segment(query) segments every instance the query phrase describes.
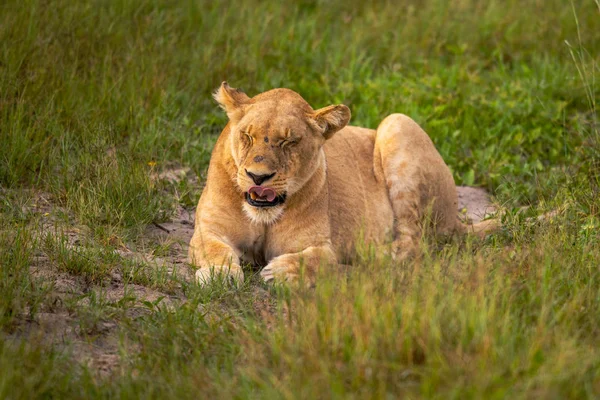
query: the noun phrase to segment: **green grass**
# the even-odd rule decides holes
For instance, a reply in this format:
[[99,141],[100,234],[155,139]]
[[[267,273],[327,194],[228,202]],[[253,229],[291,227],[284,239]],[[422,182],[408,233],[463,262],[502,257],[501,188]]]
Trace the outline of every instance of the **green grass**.
[[[303,0],[295,3],[248,1],[234,4],[216,1],[4,1],[0,6],[0,398],[70,397],[237,398],[385,398],[594,398],[600,396],[600,124],[598,112],[600,45],[600,3],[596,0],[419,1],[377,2]],[[442,247],[425,244],[421,261],[399,266],[371,259],[367,248],[348,271],[326,271],[313,291],[264,286],[253,270],[239,289],[218,282],[201,289],[166,270],[123,257],[114,251],[124,246],[144,248],[146,225],[171,219],[178,206],[193,208],[199,197],[212,147],[227,119],[209,95],[224,80],[252,95],[274,87],[288,87],[301,93],[314,107],[343,102],[352,109],[352,124],[373,127],[392,111],[408,114],[424,127],[451,168],[457,183],[487,187],[505,209],[503,230],[482,241],[455,241]],[[121,363],[107,376],[69,357],[72,349],[35,336],[36,314],[68,312],[85,342],[102,341],[104,323],[116,322]],[[42,259],[54,270],[83,281],[85,292],[56,294],[54,284],[32,273]],[[186,167],[200,179],[172,183],[155,178],[161,171],[176,167]],[[127,288],[120,300],[106,297],[114,273],[120,274]],[[84,244],[73,251],[65,234],[72,225],[82,228]],[[171,296],[149,300],[135,294],[134,285]],[[559,217],[536,223],[528,218],[558,208]],[[162,242],[148,245],[160,256],[175,251]]]
[[0,301],[0,325],[5,330],[11,331],[16,320],[20,317],[28,317],[35,313],[43,301],[48,289],[42,282],[38,282],[30,276],[29,269],[33,256],[33,248],[35,240],[29,231],[20,227],[16,227],[9,232],[4,231],[0,232],[0,291],[2,295]]

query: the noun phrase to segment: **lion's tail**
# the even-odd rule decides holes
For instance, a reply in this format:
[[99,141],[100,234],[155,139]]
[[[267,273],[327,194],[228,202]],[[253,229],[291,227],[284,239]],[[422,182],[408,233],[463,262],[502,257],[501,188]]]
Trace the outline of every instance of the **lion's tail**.
[[463,233],[467,234],[471,234],[476,236],[480,238],[484,238],[488,234],[495,232],[501,229],[502,225],[500,218],[491,218],[493,219],[484,220],[473,224],[465,223],[461,223]]
[[[471,234],[483,239],[487,235],[499,231],[502,227],[501,216],[496,216],[496,217],[478,222],[473,224],[459,221],[460,230],[465,234]],[[526,222],[531,223],[551,220],[560,214],[560,210],[557,209],[550,211],[536,217],[530,217],[525,219]]]

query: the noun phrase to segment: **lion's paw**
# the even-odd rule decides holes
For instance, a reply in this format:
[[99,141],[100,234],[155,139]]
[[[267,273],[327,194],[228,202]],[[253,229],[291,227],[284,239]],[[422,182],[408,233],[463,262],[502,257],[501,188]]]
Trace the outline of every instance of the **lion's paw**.
[[275,261],[268,264],[260,273],[261,276],[265,282],[279,281],[290,282],[297,280],[297,266],[293,265],[289,263]]
[[211,280],[216,279],[214,278],[221,279],[230,278],[236,286],[240,284],[244,281],[244,275],[242,269],[239,265],[235,264],[227,265],[209,267],[204,267],[197,270],[195,275],[196,281],[200,286],[205,286],[209,284]]

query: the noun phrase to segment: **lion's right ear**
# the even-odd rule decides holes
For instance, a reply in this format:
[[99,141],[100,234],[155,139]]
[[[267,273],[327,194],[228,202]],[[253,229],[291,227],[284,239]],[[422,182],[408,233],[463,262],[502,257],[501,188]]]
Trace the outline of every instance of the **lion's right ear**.
[[351,117],[351,113],[348,107],[342,104],[337,105],[332,105],[316,110],[312,116],[317,124],[321,128],[324,138],[328,139],[332,137],[334,133],[345,127],[348,123]]
[[231,121],[238,121],[243,115],[245,106],[250,102],[250,98],[243,92],[234,88],[231,88],[226,81],[223,81],[220,87],[214,92],[213,97],[226,112]]

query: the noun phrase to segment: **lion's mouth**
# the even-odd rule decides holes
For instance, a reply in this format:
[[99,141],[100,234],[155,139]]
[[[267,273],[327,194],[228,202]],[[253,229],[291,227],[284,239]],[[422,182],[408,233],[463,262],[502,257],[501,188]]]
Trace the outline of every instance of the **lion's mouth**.
[[281,204],[285,202],[286,197],[285,193],[277,195],[273,189],[260,186],[252,186],[245,194],[246,199],[247,203],[254,207],[273,207]]

